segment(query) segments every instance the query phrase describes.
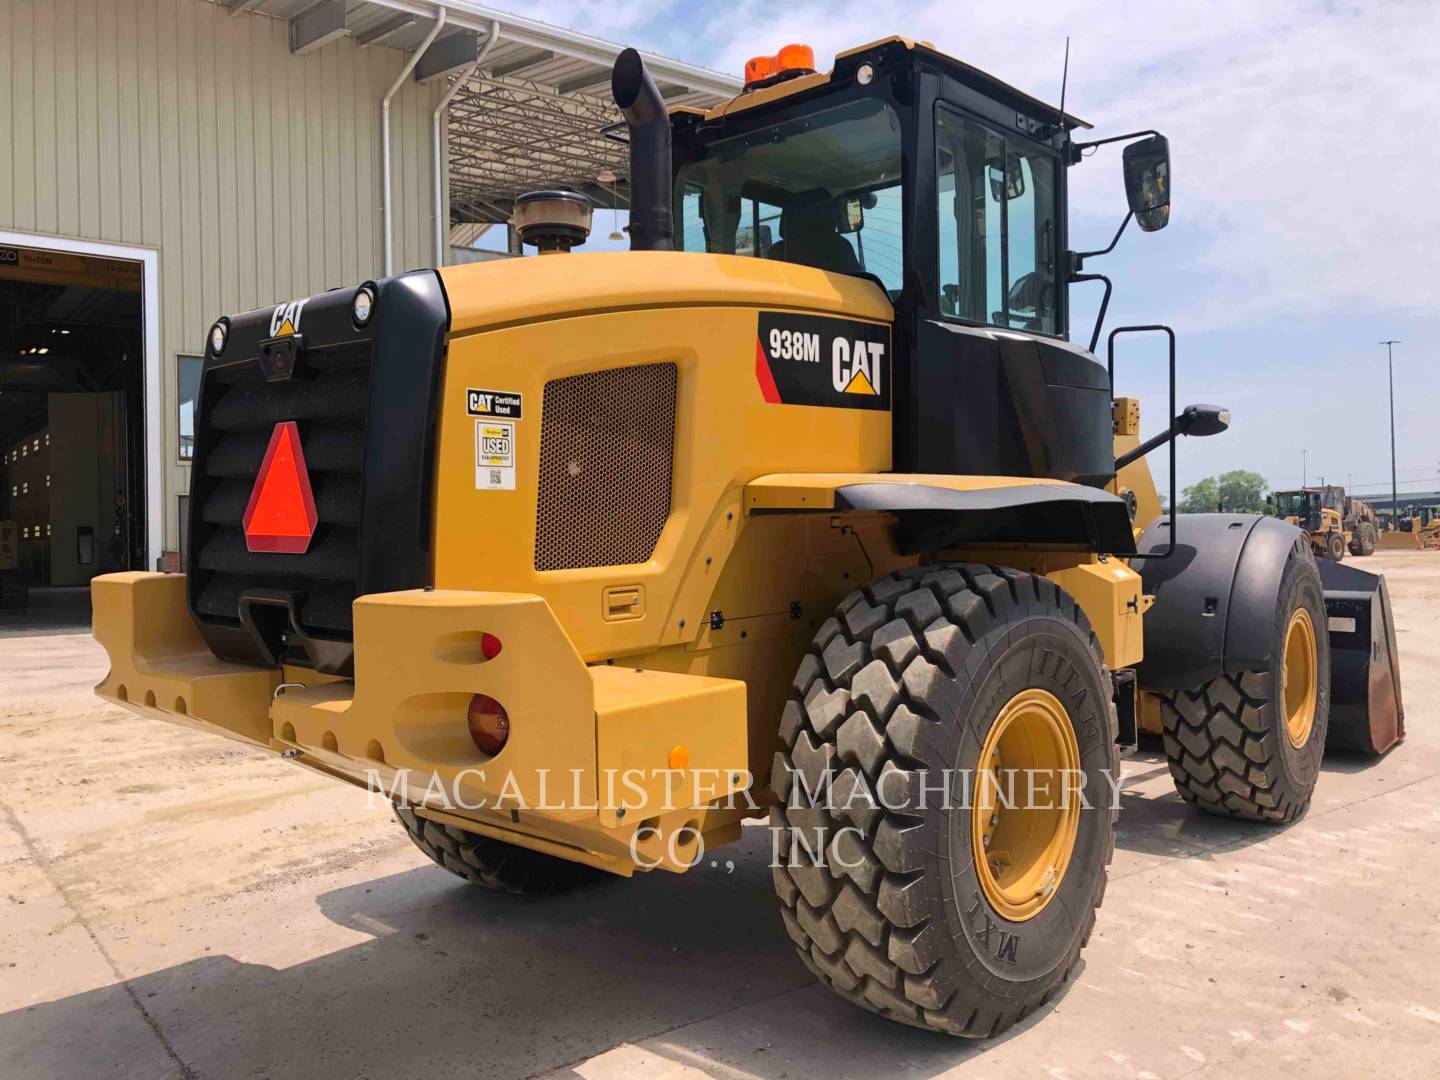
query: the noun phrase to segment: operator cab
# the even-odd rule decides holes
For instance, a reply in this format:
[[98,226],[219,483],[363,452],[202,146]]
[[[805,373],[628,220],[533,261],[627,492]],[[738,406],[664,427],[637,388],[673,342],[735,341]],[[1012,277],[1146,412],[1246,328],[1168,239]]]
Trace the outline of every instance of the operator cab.
[[[712,110],[672,109],[674,248],[783,261],[874,280],[894,304],[895,469],[918,472],[1041,476],[1102,486],[1114,476],[1110,376],[1090,351],[1070,344],[1067,288],[1091,254],[1069,251],[1065,172],[1089,145],[1073,142],[1071,133],[1089,125],[925,44],[894,37],[837,55],[832,72],[818,73],[807,48],[793,46],[748,64],[746,92]],[[1168,222],[1169,166],[1164,138],[1155,136],[1125,149],[1125,176],[1133,215],[1147,232]]]
[[1275,516],[1282,520],[1291,521],[1306,532],[1317,532],[1321,524],[1322,495],[1318,489],[1307,488],[1274,492],[1272,496]]

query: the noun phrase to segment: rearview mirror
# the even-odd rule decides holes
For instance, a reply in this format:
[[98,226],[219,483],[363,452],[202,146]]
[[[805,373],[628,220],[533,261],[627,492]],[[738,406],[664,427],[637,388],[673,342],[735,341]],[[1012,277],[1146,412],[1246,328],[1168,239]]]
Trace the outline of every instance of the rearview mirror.
[[1168,225],[1171,191],[1170,187],[1168,141],[1163,135],[1155,135],[1144,140],[1127,145],[1123,152],[1123,168],[1128,205],[1142,231],[1156,231]]
[[997,166],[991,165],[988,169],[992,200],[998,204],[1005,199],[1016,200],[1023,196],[1026,189],[1025,180],[1020,158],[1016,155],[1011,155],[1003,178]]
[[839,211],[837,225],[837,231],[843,234],[851,234],[859,232],[864,227],[864,205],[861,197],[852,197],[839,200]]
[[768,259],[772,241],[772,234],[770,224],[760,224],[757,229],[747,226],[737,228],[734,254]]
[[1231,419],[1230,411],[1220,406],[1206,404],[1194,404],[1186,407],[1176,419],[1176,424],[1181,434],[1193,437],[1205,437],[1221,433],[1228,429]]

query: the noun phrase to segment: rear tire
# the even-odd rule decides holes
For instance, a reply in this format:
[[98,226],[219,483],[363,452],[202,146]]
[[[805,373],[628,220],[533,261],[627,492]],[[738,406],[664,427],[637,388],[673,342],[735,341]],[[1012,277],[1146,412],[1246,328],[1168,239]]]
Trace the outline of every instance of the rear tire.
[[603,872],[590,867],[445,825],[418,815],[409,807],[395,806],[395,815],[417,847],[439,866],[469,882],[491,889],[516,895],[545,895],[565,891],[599,879]]
[[[1050,999],[1071,973],[1092,930],[1114,844],[1114,798],[1104,773],[1118,778],[1112,687],[1095,636],[1075,601],[1047,579],[1001,567],[939,563],[880,577],[849,595],[819,631],[798,672],[781,723],[782,750],[776,754],[770,786],[783,805],[773,808],[774,876],[783,922],[802,960],[823,984],[863,1008],[911,1025],[968,1037],[995,1036]],[[994,825],[1002,817],[1029,830],[1027,815],[1067,812],[1019,809],[973,816],[967,787],[955,790],[993,746],[1011,762],[1023,760],[1002,737],[1028,694],[1059,705],[1052,731],[1072,748],[1083,775],[1084,810],[1076,803],[1073,831],[1043,824],[1034,835],[1071,844],[1060,859],[1049,846],[1033,861],[1022,838]],[[983,851],[996,853],[995,871],[976,858],[976,830],[989,821]],[[1019,886],[1022,909],[995,893],[1000,876]],[[1043,741],[1023,726],[1016,752]],[[1001,870],[998,847],[1015,850]],[[1025,868],[1045,868],[1038,887]]]
[[1338,563],[1344,560],[1346,546],[1343,533],[1337,531],[1327,534],[1325,541],[1325,557],[1331,561]]
[[[1182,798],[1196,808],[1215,815],[1271,822],[1290,822],[1301,816],[1309,805],[1318,776],[1328,723],[1330,684],[1330,662],[1322,584],[1307,537],[1300,536],[1288,554],[1281,581],[1273,631],[1271,664],[1267,670],[1221,675],[1195,691],[1166,692],[1161,695],[1164,746],[1173,779]],[[1308,621],[1313,638],[1313,711],[1307,722],[1286,699],[1287,645],[1295,634],[1302,634],[1301,621]],[[1292,681],[1303,677],[1296,661]]]

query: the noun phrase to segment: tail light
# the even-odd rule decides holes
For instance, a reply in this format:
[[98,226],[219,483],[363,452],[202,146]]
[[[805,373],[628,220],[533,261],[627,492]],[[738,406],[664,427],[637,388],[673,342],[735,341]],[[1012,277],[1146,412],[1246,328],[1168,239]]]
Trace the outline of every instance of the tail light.
[[467,724],[472,741],[481,752],[490,756],[498,755],[507,743],[510,727],[508,715],[502,705],[492,697],[482,694],[474,694],[470,700],[467,712]]

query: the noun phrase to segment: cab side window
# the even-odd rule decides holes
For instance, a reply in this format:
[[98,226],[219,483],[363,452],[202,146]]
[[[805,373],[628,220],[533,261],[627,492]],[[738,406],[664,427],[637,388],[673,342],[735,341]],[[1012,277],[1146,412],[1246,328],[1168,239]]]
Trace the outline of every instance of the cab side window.
[[938,206],[941,311],[944,315],[974,322],[1058,334],[1058,240],[1056,216],[1056,158],[1019,137],[1005,137],[943,106],[937,110]]

